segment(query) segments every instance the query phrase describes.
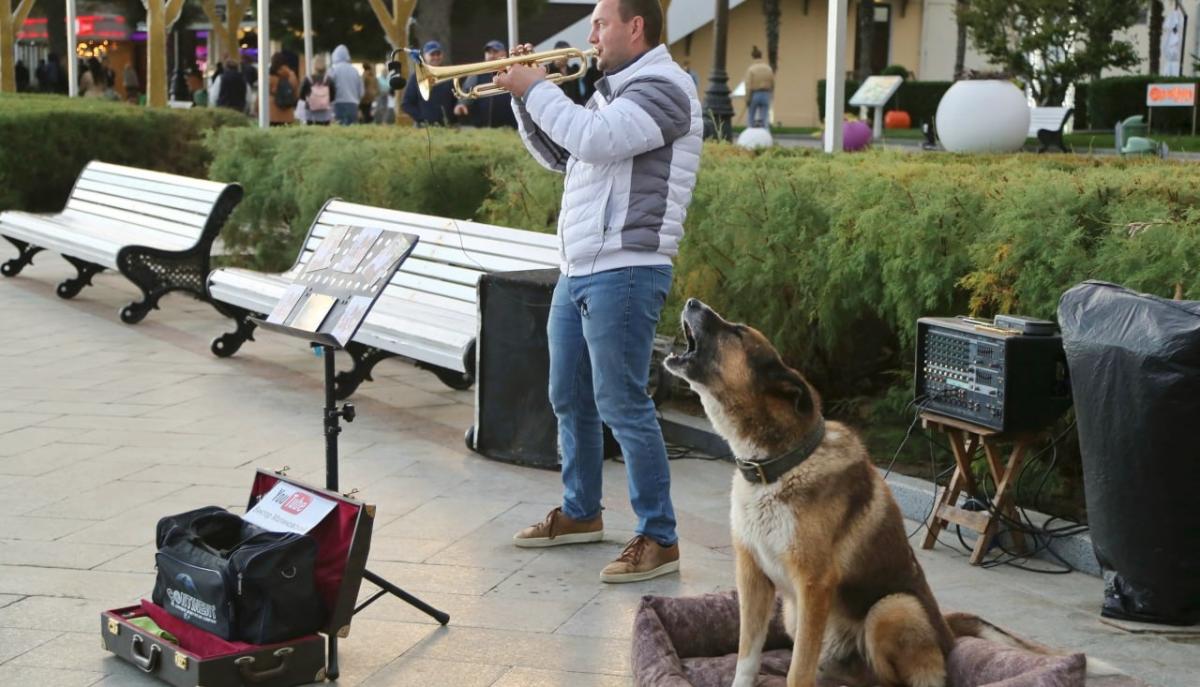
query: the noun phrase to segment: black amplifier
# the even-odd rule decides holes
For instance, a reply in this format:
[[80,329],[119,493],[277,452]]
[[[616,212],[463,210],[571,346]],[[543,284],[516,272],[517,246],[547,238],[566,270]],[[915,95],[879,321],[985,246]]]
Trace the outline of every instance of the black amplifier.
[[994,322],[962,318],[919,318],[917,329],[915,383],[918,406],[925,410],[1003,432],[1035,430],[1048,426],[1071,405],[1067,367],[1061,338],[1053,322],[998,316]]

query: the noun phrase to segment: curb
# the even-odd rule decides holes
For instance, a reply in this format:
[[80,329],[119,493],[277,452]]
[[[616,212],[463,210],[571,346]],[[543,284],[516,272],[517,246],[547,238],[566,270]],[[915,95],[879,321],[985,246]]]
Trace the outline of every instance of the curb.
[[[669,443],[680,445],[704,454],[732,462],[731,452],[725,441],[713,431],[706,418],[690,415],[676,410],[660,408],[660,422],[664,438]],[[933,486],[929,481],[893,473],[886,480],[905,518],[921,523],[928,518],[935,494]],[[1048,548],[1077,571],[1098,577],[1102,574],[1094,552],[1089,532],[1056,538],[1051,541]],[[1050,516],[1033,511],[1024,511],[1035,525],[1040,527],[1050,520]],[[1061,562],[1049,552],[1041,551],[1034,558],[1060,566]],[[972,531],[963,531],[963,540],[969,543],[974,542],[978,535]],[[949,534],[950,539],[940,541],[947,545],[957,540],[957,534],[944,529],[942,535]],[[1059,519],[1060,524],[1070,524]]]

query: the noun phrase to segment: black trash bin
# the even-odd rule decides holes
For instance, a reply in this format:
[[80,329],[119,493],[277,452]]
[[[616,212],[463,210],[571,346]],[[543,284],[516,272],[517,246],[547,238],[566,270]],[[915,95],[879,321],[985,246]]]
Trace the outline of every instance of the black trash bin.
[[1200,621],[1200,503],[1200,362],[1200,302],[1172,301],[1102,282],[1090,281],[1073,287],[1061,297],[1058,312],[1073,390],[1083,464],[1087,509],[1095,552],[1106,577],[1103,616],[1183,626]]
[[[483,455],[504,462],[557,470],[560,464],[557,447],[557,423],[548,399],[549,357],[546,329],[553,292],[560,272],[555,269],[489,273],[482,276],[478,284],[479,330],[477,339],[476,402],[475,425],[467,431],[467,446]],[[609,429],[605,427],[605,457],[617,455],[621,452]]]

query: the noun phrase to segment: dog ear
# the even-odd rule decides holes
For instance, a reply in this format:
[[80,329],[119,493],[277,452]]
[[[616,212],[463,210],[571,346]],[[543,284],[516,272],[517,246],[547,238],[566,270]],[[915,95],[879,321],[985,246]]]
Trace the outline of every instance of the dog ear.
[[798,413],[805,414],[812,412],[814,408],[812,394],[805,380],[795,371],[779,363],[772,373],[772,379],[773,385],[778,393],[783,396],[792,399],[795,408]]

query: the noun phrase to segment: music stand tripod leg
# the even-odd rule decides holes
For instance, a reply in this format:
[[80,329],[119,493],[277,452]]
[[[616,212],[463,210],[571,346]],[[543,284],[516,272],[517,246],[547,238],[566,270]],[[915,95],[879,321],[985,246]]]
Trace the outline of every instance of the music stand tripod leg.
[[[340,410],[337,406],[335,382],[335,348],[327,345],[314,343],[312,347],[320,349],[324,360],[325,401],[324,414],[324,425],[326,444],[326,488],[332,491],[338,491],[338,449],[337,438],[341,431],[340,419],[344,418],[351,423],[357,415],[353,404],[345,403]],[[355,613],[385,593],[390,593],[434,618],[443,625],[448,623],[450,615],[435,608],[372,572],[364,571],[363,578],[380,587],[381,591],[355,609]],[[337,652],[337,636],[330,634],[327,643],[327,678],[334,681],[339,675]]]

